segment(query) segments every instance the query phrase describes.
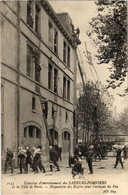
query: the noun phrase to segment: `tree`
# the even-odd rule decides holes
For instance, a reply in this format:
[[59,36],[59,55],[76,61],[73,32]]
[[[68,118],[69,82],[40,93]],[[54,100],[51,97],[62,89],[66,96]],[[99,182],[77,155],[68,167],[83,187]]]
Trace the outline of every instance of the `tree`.
[[116,126],[118,130],[119,128],[119,131],[123,134],[127,134],[128,136],[128,107],[126,107],[123,112],[124,113],[121,113],[118,120],[116,122]]
[[83,139],[87,141],[90,141],[90,133],[92,136],[92,134],[96,137],[97,137],[99,132],[104,131],[106,131],[109,127],[109,117],[111,117],[111,115],[110,111],[108,107],[112,104],[112,99],[111,97],[105,89],[104,91],[104,87],[98,83],[93,84],[95,83],[89,81],[85,86],[83,92],[78,99],[77,106],[77,112],[79,128],[83,129],[82,130],[82,137],[84,137]]
[[[127,53],[126,55],[127,49],[127,2],[125,1],[118,1],[98,0],[100,1],[96,2],[97,6],[98,14],[96,17],[93,17],[90,23],[91,28],[90,32],[87,33],[89,37],[91,37],[98,46],[98,50],[97,48],[98,53],[97,57],[98,61],[98,64],[103,64],[103,63],[107,64],[110,63],[110,72],[111,72],[109,81],[107,79],[108,84],[108,88],[111,87],[114,89],[122,84],[125,80],[125,79],[127,72]],[[127,93],[127,88],[126,91]]]

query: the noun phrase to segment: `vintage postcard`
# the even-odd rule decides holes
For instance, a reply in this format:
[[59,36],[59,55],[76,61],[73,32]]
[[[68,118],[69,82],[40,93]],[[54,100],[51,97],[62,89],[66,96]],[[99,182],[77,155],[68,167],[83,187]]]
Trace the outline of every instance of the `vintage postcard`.
[[1,82],[1,194],[128,194],[128,101],[127,34],[127,1],[89,0],[76,1],[60,0],[0,0],[0,42]]

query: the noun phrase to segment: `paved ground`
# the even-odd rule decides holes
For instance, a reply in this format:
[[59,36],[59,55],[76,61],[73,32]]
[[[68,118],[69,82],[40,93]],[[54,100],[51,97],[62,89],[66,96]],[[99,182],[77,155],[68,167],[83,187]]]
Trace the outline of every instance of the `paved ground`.
[[124,169],[122,169],[120,163],[115,170],[114,168],[113,168],[115,160],[115,158],[111,157],[107,157],[105,160],[93,162],[93,164],[94,174],[89,174],[89,172],[87,164],[85,160],[86,159],[82,159],[82,163],[84,168],[84,175],[80,179],[78,175],[75,179],[72,179],[71,168],[68,167],[67,162],[64,158],[63,161],[59,163],[60,167],[60,172],[55,172],[57,171],[51,172],[49,170],[49,166],[45,164],[46,172],[47,173],[42,173],[34,174],[30,169],[28,174],[22,174],[20,175],[15,173],[20,171],[16,168],[14,175],[9,173],[5,175],[4,173],[2,176],[2,185],[3,187],[2,192],[12,194],[10,193],[23,194],[28,193],[28,192],[33,194],[40,193],[76,193],[83,193],[90,194],[88,193],[101,194],[103,193],[108,194],[114,194],[112,193],[121,194],[128,194],[128,160],[125,160],[124,165]]

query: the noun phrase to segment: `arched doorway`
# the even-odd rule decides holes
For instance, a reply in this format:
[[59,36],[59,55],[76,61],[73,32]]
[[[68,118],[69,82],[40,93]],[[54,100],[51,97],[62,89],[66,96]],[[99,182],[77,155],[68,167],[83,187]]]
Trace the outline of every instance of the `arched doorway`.
[[62,134],[62,151],[63,157],[69,157],[70,153],[70,133],[68,131],[64,131]]
[[58,132],[56,130],[52,129],[49,130],[50,134],[51,141],[54,146],[55,142],[58,142]]

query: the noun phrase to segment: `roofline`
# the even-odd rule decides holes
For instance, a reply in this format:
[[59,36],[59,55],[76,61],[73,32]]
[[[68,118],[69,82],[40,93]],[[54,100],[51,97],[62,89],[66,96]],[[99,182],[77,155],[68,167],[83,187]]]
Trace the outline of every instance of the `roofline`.
[[[57,25],[62,33],[65,37],[70,43],[73,47],[75,47],[74,43],[73,38],[71,38],[71,37],[61,22],[58,17],[56,12],[54,10],[50,4],[47,0],[42,0],[44,1],[40,1],[40,2],[45,10],[47,11]],[[81,41],[79,40],[79,44],[81,44]],[[78,43],[77,41],[74,42]]]

